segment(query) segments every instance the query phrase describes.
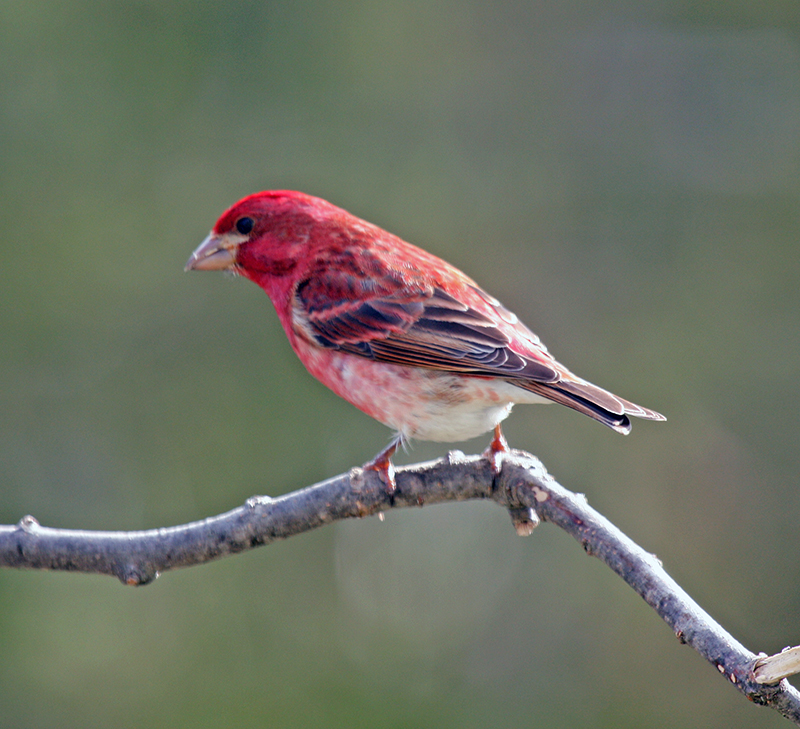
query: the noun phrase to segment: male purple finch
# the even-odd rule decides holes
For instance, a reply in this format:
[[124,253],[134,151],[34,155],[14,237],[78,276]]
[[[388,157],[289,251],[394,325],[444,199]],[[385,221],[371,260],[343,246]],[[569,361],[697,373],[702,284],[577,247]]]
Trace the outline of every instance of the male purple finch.
[[531,330],[465,274],[443,260],[319,198],[292,191],[265,191],[245,197],[222,214],[209,235],[191,255],[185,270],[234,270],[260,286],[269,295],[294,351],[312,375],[356,407],[397,432],[391,444],[366,466],[378,471],[391,491],[395,488],[391,458],[400,442],[413,438],[444,442],[464,440],[495,429],[489,452],[497,469],[499,454],[507,448],[499,425],[516,403],[558,402],[585,414],[625,435],[631,430],[629,416],[664,421],[663,415],[632,403],[579,378],[557,362]]

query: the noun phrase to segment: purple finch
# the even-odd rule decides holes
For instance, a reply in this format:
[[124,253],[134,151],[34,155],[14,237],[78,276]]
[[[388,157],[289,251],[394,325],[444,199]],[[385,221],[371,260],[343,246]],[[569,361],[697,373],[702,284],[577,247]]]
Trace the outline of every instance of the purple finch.
[[625,434],[631,430],[629,416],[664,421],[660,414],[627,401],[572,374],[549,353],[538,337],[513,314],[456,267],[321,199],[293,191],[266,191],[247,196],[223,213],[208,236],[190,257],[185,270],[231,270],[253,281],[269,295],[293,349],[310,373],[341,397],[397,432],[390,445],[367,466],[379,471],[390,489],[395,488],[390,458],[401,441],[414,438],[444,442],[464,440],[495,429],[489,453],[496,456],[507,448],[499,426],[516,403],[559,402]]

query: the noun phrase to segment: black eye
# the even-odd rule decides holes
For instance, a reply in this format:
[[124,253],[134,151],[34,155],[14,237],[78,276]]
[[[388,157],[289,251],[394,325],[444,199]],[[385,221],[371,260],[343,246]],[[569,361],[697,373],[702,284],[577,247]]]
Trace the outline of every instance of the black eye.
[[242,217],[236,222],[235,226],[238,232],[243,235],[248,235],[252,230],[254,225],[254,221],[249,217]]

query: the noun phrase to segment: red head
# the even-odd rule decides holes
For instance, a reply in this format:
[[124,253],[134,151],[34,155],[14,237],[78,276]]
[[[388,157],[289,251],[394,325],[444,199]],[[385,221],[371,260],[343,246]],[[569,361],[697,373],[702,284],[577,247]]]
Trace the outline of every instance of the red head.
[[275,295],[280,296],[302,272],[303,263],[308,260],[310,252],[323,243],[330,244],[332,230],[346,228],[346,222],[357,220],[347,212],[321,199],[297,191],[264,191],[245,197],[226,210],[218,220],[209,235],[193,253],[184,270],[219,270],[230,269],[242,274],[264,288],[275,301]]

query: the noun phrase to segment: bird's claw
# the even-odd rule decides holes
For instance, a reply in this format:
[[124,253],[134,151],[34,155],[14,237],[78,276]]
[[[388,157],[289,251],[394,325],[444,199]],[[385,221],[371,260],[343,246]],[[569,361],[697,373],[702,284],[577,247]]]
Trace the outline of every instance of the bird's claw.
[[399,440],[395,440],[385,449],[378,454],[374,459],[363,466],[363,470],[371,470],[376,472],[385,486],[390,497],[393,497],[396,490],[395,468],[390,458],[395,452],[399,444]]
[[482,455],[490,462],[494,476],[498,477],[502,469],[502,464],[504,456],[510,452],[507,442],[499,424],[495,426],[493,438],[489,446]]
[[390,496],[394,494],[396,490],[395,469],[393,464],[388,457],[379,461],[377,459],[368,463],[363,466],[363,470],[371,470],[376,472],[386,488],[387,492]]

